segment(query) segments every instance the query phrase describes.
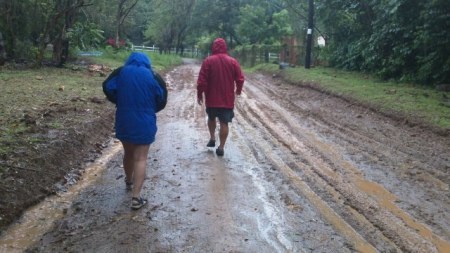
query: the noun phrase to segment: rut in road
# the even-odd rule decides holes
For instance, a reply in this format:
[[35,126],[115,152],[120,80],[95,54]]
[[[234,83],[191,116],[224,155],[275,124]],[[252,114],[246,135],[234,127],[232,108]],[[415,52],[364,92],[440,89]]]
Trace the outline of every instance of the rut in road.
[[[350,125],[347,121],[360,115],[352,113],[347,115],[336,113],[339,108],[315,106],[315,101],[329,98],[324,94],[308,90],[307,95],[298,95],[303,90],[287,85],[275,85],[263,77],[253,76],[247,83],[246,98],[241,100],[238,109],[243,116],[238,119],[246,119],[248,126],[245,132],[251,132],[252,125],[258,133],[251,136],[254,145],[262,149],[262,153],[271,154],[264,159],[270,159],[293,183],[297,184],[301,194],[307,197],[330,223],[350,240],[356,242],[356,248],[360,251],[370,251],[372,247],[368,243],[380,249],[391,251],[403,250],[409,252],[445,252],[449,250],[448,235],[448,216],[439,221],[424,220],[443,233],[446,240],[439,237],[428,227],[397,206],[404,196],[396,196],[379,183],[366,179],[364,172],[374,169],[388,171],[395,166],[401,166],[408,161],[422,167],[429,184],[442,189],[438,193],[431,188],[429,193],[418,187],[406,188],[406,191],[414,191],[417,197],[420,193],[437,203],[435,207],[442,208],[438,213],[445,213],[448,208],[448,183],[444,170],[437,170],[427,164],[437,164],[445,167],[437,167],[445,170],[449,160],[436,161],[436,156],[424,156],[413,148],[423,149],[427,145],[409,146],[381,134],[372,133],[357,125]],[[365,158],[382,157],[377,164],[367,165],[363,159],[349,159],[352,153]],[[374,129],[388,130],[387,124],[371,123]],[[414,200],[419,213],[424,211],[427,207],[421,207],[423,200]],[[442,155],[448,154],[448,148],[441,147],[434,150]],[[264,137],[258,137],[262,131],[266,132]],[[392,187],[390,178],[386,183]],[[443,176],[443,181],[434,175]],[[443,198],[434,199],[437,195]],[[400,184],[393,187],[402,187]]]
[[357,251],[369,252],[377,250],[417,252],[446,252],[450,250],[449,237],[450,220],[448,216],[449,148],[448,141],[436,142],[424,137],[415,139],[416,134],[377,114],[366,108],[351,108],[358,107],[317,91],[294,86],[259,75],[248,75],[245,87],[245,92],[242,97],[237,99],[235,127],[239,136],[252,148],[254,156],[259,163],[269,163],[272,169],[280,170],[287,181],[298,190],[298,194],[309,200],[324,219],[349,241],[354,242]]
[[117,182],[121,177],[121,156],[112,159],[98,183],[87,189],[67,212],[66,216],[34,246],[36,252],[80,251],[89,252],[131,251],[142,252],[450,252],[449,182],[450,152],[449,140],[419,128],[411,127],[386,118],[368,109],[307,87],[287,84],[280,79],[257,74],[247,74],[242,96],[238,98],[224,157],[217,157],[213,150],[205,148],[208,138],[204,108],[196,104],[196,81],[199,65],[185,64],[165,75],[169,85],[169,101],[165,110],[158,115],[158,136],[150,151],[148,176],[144,190],[150,193],[149,206],[137,212],[129,212],[128,196]]

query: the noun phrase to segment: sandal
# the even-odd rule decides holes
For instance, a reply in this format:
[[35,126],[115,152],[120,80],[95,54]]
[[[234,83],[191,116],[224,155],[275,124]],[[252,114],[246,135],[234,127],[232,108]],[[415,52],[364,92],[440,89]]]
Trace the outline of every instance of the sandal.
[[224,154],[224,149],[217,148],[216,151],[217,156],[223,156]]
[[207,147],[215,147],[215,140],[209,140],[208,144],[207,142]]
[[148,202],[147,200],[141,197],[137,198],[136,197],[132,197],[132,200],[131,209],[136,210],[137,210],[146,205]]

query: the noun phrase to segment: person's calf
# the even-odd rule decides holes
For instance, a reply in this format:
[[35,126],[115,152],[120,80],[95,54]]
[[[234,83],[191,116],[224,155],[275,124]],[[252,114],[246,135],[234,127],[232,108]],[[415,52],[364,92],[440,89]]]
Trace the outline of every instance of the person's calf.
[[229,130],[228,124],[227,123],[223,123],[221,122],[220,126],[219,135],[220,143],[218,147],[218,148],[223,150],[228,136]]
[[208,128],[210,135],[210,140],[215,140],[215,136],[216,124],[216,120],[209,120],[208,118]]

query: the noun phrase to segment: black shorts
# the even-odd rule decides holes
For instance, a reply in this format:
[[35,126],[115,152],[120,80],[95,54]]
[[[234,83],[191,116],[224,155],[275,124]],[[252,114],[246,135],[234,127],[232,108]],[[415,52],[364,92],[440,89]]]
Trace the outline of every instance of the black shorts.
[[219,121],[223,123],[227,123],[232,122],[233,116],[234,118],[234,113],[233,109],[223,108],[214,108],[210,107],[205,109],[209,120],[214,120],[215,118],[219,118]]

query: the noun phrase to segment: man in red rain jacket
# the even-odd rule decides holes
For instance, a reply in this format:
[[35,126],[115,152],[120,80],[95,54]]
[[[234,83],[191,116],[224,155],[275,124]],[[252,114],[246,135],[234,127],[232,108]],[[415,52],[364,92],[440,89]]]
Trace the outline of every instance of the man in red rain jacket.
[[208,127],[210,134],[210,139],[206,147],[215,147],[215,140],[216,118],[218,118],[220,123],[219,137],[220,143],[215,153],[219,156],[224,156],[224,147],[229,131],[228,123],[231,122],[234,115],[234,110],[235,94],[240,95],[243,87],[244,77],[238,61],[227,54],[227,44],[223,38],[216,38],[212,45],[212,55],[208,57],[203,61],[199,74],[197,82],[197,96],[199,105],[203,105],[203,94],[205,94],[205,100],[206,112],[208,115]]

